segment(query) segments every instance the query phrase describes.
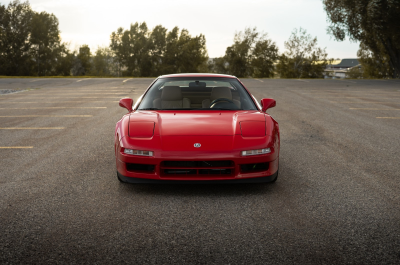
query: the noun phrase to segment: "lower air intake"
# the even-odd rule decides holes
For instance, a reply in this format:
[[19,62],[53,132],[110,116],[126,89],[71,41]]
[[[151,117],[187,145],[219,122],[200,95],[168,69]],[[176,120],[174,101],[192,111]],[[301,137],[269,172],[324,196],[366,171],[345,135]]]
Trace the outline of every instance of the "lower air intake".
[[268,170],[269,166],[269,163],[265,162],[267,163],[260,163],[248,164],[244,164],[240,165],[240,169],[242,173],[248,173],[264,171]]
[[126,163],[127,171],[136,172],[145,172],[149,173],[154,172],[155,168],[155,165],[142,164]]

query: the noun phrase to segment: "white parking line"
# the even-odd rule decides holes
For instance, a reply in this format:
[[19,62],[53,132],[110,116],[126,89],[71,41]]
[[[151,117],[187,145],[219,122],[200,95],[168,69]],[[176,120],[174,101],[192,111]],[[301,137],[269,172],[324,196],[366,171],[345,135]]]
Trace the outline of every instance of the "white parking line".
[[[340,91],[336,92],[300,92],[301,94],[305,94],[314,95],[312,94],[318,95],[322,95],[326,94],[327,96],[329,93],[330,97],[332,95],[337,95],[351,93],[355,93],[364,92],[366,91]],[[396,92],[374,92],[372,93],[363,93],[363,95],[391,95],[389,94],[399,95],[400,97],[400,93]]]
[[344,82],[355,83],[357,82],[345,80],[337,79],[333,79],[336,80]]
[[[61,96],[66,95],[92,95],[90,94],[97,95],[120,95],[135,94],[133,93],[124,92],[118,93],[96,93],[98,92],[94,93],[86,92],[88,93],[81,92],[83,93],[67,93],[63,94],[55,93],[53,95]],[[36,93],[31,96],[41,95],[48,95],[48,93]]]
[[0,149],[31,149],[34,147],[32,146],[0,146]]
[[377,117],[375,118],[382,119],[400,119],[400,117]]
[[373,108],[350,108],[348,109],[355,110],[400,110],[400,109],[387,109]]
[[93,78],[85,78],[83,79],[78,80],[75,82],[80,82],[84,80],[88,80]]
[[355,99],[400,99],[400,98],[393,98],[395,97],[387,98],[380,98],[374,97],[376,98],[360,97],[333,97],[329,96],[327,97],[313,97],[316,98],[324,98],[339,99],[343,98],[344,99],[354,98]]
[[254,79],[261,82],[263,82],[265,81],[258,79]]
[[129,80],[133,79],[134,78],[130,78],[122,81],[124,83],[128,81]]
[[108,107],[31,107],[29,108],[0,108],[1,109],[104,109]]
[[1,118],[5,118],[14,117],[12,118],[18,117],[22,118],[23,117],[70,117],[68,118],[75,117],[93,117],[93,115],[11,115],[7,116],[0,116]]
[[302,79],[301,79],[294,79],[296,80],[306,82],[310,82]]
[[[53,98],[78,98],[76,99],[81,98],[90,98],[105,99],[109,99],[107,98],[113,99],[117,98],[119,99],[122,97],[62,97],[64,96],[59,97],[55,96],[57,97],[52,96],[48,97],[35,97],[37,96],[33,97],[36,99],[41,98],[45,99],[48,98],[46,99]],[[73,101],[71,102],[75,102],[77,101]],[[32,96],[34,96],[33,94]]]
[[15,103],[24,104],[46,104],[63,103],[80,103],[97,102],[120,102],[118,101],[97,101],[91,100],[89,101],[62,101],[44,102],[26,102],[12,101],[0,102],[0,104],[11,104]]
[[332,103],[347,103],[351,104],[349,103],[354,104],[400,104],[400,103],[394,102],[349,102],[333,101],[329,101]]
[[0,130],[60,130],[65,129],[65,127],[0,127]]

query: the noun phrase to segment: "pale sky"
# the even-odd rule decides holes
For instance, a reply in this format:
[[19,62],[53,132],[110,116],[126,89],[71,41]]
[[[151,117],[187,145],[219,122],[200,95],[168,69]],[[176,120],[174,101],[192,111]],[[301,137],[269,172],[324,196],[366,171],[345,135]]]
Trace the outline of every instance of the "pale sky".
[[[312,36],[318,36],[318,46],[327,48],[328,58],[357,58],[358,43],[353,43],[347,40],[343,42],[337,42],[325,32],[328,25],[323,7],[322,0],[205,0],[198,1],[182,0],[141,0],[115,0],[111,1],[97,0],[29,0],[33,10],[54,13],[59,20],[59,26],[63,42],[70,42],[70,49],[76,49],[83,44],[88,44],[93,52],[99,46],[108,46],[111,33],[119,27],[129,28],[131,23],[145,21],[150,29],[160,24],[170,30],[176,26],[187,29],[192,36],[202,33],[206,37],[208,53],[211,58],[223,56],[227,47],[232,45],[235,32],[242,31],[247,27],[256,27],[260,31],[267,33],[271,39],[277,43],[281,54],[284,50],[284,41],[288,39],[293,29],[301,27],[306,29]],[[10,1],[0,0],[0,4],[7,5]]]

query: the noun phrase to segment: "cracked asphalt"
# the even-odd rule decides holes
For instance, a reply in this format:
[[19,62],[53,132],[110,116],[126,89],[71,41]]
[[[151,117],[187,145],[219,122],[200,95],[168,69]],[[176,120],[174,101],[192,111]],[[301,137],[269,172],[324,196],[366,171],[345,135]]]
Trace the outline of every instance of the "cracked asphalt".
[[280,176],[275,184],[217,185],[132,185],[119,183],[116,176],[113,146],[115,124],[127,111],[118,106],[118,99],[128,96],[136,100],[153,80],[144,78],[130,79],[80,79],[0,78],[0,91],[27,91],[0,95],[0,264],[318,264],[400,264],[400,80],[314,80],[242,79],[244,83],[258,100],[267,97],[275,98],[278,106],[268,111],[279,123],[281,132]]

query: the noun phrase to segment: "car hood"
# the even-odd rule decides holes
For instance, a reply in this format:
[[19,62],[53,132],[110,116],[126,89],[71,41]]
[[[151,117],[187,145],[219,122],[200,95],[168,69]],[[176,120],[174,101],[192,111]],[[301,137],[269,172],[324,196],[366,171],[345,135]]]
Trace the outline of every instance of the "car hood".
[[130,122],[132,125],[147,122],[154,123],[154,135],[169,136],[232,136],[236,134],[241,134],[240,123],[245,121],[262,122],[265,124],[265,120],[264,113],[257,111],[191,111],[187,112],[179,111],[165,111],[161,112],[151,111],[138,111],[130,114]]

